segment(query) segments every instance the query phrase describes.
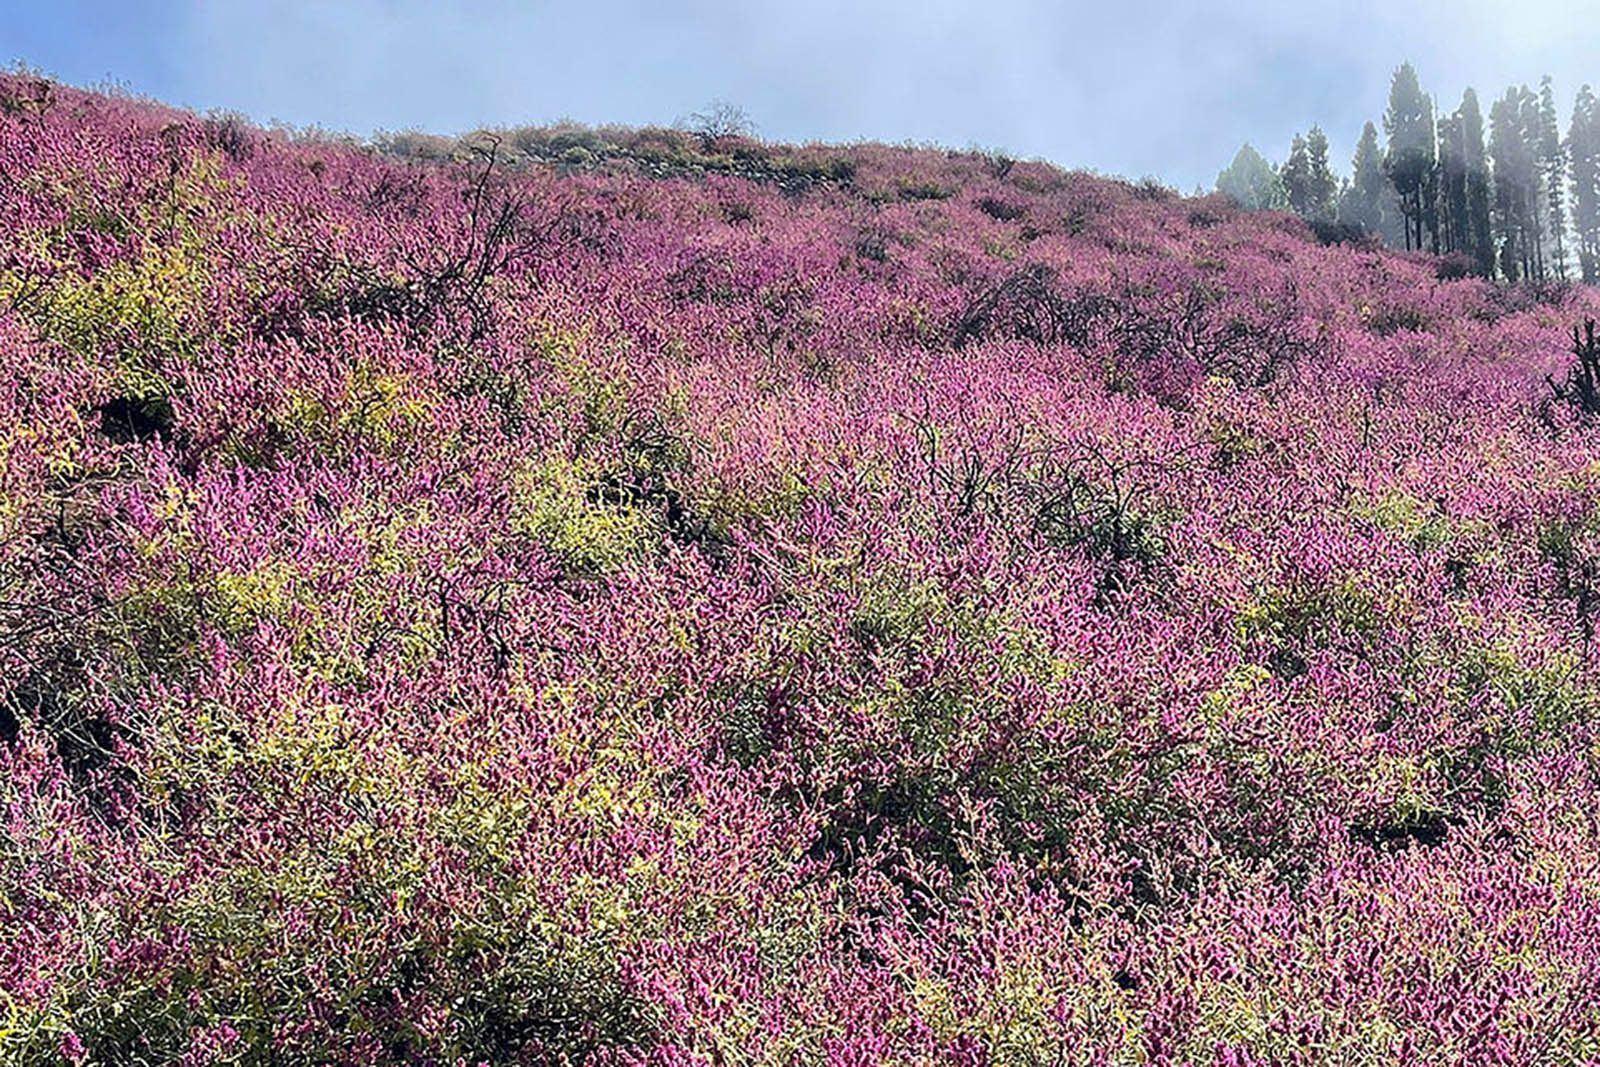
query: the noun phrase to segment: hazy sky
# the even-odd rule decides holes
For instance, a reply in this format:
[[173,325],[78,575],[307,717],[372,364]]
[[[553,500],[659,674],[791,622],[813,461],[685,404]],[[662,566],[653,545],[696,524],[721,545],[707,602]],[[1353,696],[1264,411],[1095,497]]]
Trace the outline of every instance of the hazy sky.
[[320,4],[304,0],[46,0],[0,0],[0,61],[20,58],[71,83],[110,82],[176,104],[359,133],[414,128],[443,132],[571,117],[585,122],[667,123],[717,97],[740,104],[771,140],[929,140],[958,147],[976,144],[1129,177],[1156,176],[1183,189],[1210,185],[1243,140],[1281,161],[1295,132],[1317,121],[1329,132],[1336,166],[1344,169],[1363,121],[1381,118],[1392,68],[1409,58],[1446,111],[1471,83],[1486,105],[1509,84],[1554,75],[1564,123],[1579,84],[1600,80],[1594,0],[1354,0],[1312,5],[1286,0],[1104,0],[1095,3],[1037,0],[684,0],[347,0]]

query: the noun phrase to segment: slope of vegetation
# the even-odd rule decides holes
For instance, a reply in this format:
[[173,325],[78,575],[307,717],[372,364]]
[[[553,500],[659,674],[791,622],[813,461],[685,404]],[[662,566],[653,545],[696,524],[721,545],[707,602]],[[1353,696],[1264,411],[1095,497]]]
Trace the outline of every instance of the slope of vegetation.
[[1598,304],[1588,289],[1509,289],[1436,276],[1433,260],[1318,243],[1301,221],[976,153],[680,142],[659,174],[630,155],[504,168],[507,143],[423,164],[14,77],[0,81],[0,1061],[21,1063],[1170,1064],[1581,1064],[1600,1058],[1600,773],[1592,647],[1600,597],[1600,491],[1592,340],[1570,333]]

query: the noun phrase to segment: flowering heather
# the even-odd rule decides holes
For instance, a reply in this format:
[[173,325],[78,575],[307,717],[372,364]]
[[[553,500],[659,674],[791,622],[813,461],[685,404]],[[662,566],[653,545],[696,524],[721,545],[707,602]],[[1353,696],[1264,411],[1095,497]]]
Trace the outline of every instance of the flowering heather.
[[1387,1064],[1580,1065],[1600,1062],[1600,772],[1594,629],[1600,614],[1600,424],[1576,397],[1572,328],[1600,312],[1595,294],[1438,279],[1432,260],[1320,243],[1297,220],[981,155],[871,147],[786,149],[638,134],[638,157],[508,167],[500,144],[425,164],[9,77],[0,87],[0,1062],[30,1064]]

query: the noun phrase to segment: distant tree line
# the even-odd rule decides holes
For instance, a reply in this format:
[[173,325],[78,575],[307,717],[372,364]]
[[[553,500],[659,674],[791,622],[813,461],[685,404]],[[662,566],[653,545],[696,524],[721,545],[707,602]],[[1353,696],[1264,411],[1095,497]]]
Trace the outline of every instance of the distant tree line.
[[1329,164],[1327,138],[1318,126],[1294,138],[1287,160],[1275,166],[1247,143],[1218,178],[1217,189],[1248,208],[1291,210],[1312,221],[1356,227],[1395,246],[1459,256],[1481,276],[1516,281],[1564,280],[1577,275],[1590,284],[1600,280],[1600,107],[1589,84],[1578,92],[1564,136],[1549,76],[1536,93],[1525,85],[1508,88],[1489,108],[1487,126],[1475,90],[1466,89],[1456,110],[1440,115],[1432,97],[1422,90],[1416,71],[1408,62],[1394,72],[1381,135],[1373,122],[1364,125],[1347,179],[1336,178]]

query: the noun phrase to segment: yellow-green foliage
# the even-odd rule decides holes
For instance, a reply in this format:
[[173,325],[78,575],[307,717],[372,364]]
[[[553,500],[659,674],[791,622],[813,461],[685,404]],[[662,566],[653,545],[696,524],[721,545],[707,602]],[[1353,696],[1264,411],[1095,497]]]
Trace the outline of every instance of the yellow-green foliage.
[[[186,671],[194,662],[196,641],[203,628],[237,640],[269,622],[287,637],[290,662],[301,677],[339,684],[363,678],[369,667],[366,643],[382,635],[385,659],[411,668],[434,657],[443,638],[438,614],[424,611],[396,619],[392,603],[395,583],[414,579],[425,565],[407,536],[434,521],[426,499],[398,507],[388,503],[352,504],[338,517],[366,546],[365,564],[353,574],[339,568],[340,599],[334,603],[320,601],[315,591],[321,570],[304,571],[292,558],[264,555],[247,566],[213,571],[196,567],[192,561],[205,556],[190,527],[192,496],[174,483],[154,510],[163,521],[159,533],[131,544],[139,564],[125,589],[92,622],[98,637],[135,678]],[[466,544],[444,553],[445,565],[471,565],[483,548]]]
[[1592,552],[1595,538],[1600,535],[1600,510],[1591,510],[1577,518],[1561,518],[1541,522],[1537,529],[1536,543],[1540,556],[1563,570],[1583,561],[1586,552]]
[[[316,575],[307,575],[307,582],[277,585],[279,563],[263,563],[257,568],[267,573],[252,581],[270,591],[288,594],[280,599],[262,598],[254,602],[259,609],[271,605],[282,610],[274,616],[280,624],[287,621],[287,609],[292,603],[300,610],[293,631],[292,653],[297,666],[309,677],[319,677],[331,682],[350,681],[365,677],[369,666],[362,647],[379,635],[385,635],[385,657],[411,669],[436,656],[442,637],[439,616],[431,611],[401,618],[392,617],[391,598],[397,582],[415,579],[425,566],[406,536],[435,522],[428,500],[417,499],[397,508],[389,503],[365,502],[343,509],[339,520],[350,527],[366,546],[367,563],[346,586],[345,601],[332,611],[343,623],[337,629],[328,623],[329,607],[310,594]],[[443,563],[446,567],[478,560],[478,546],[463,544],[455,551],[445,550]]]
[[[128,915],[84,914],[97,940],[168,940],[181,930],[195,963],[149,985],[136,976],[117,974],[115,1000],[102,995],[112,976],[85,969],[58,983],[32,1023],[39,1041],[70,1028],[101,1048],[131,1048],[137,1039],[154,1062],[175,1062],[198,1026],[229,1018],[238,1021],[243,1055],[270,1045],[269,1021],[303,1001],[329,938],[346,948],[367,945],[381,952],[337,960],[358,981],[330,983],[350,1000],[342,1006],[359,1019],[366,992],[383,982],[389,947],[363,936],[424,873],[405,819],[379,823],[371,815],[402,803],[403,766],[363,750],[343,709],[300,699],[273,706],[270,721],[251,721],[227,705],[176,700],[148,709],[140,722],[139,797],[146,832],[134,838],[150,870],[180,876],[188,863],[169,847],[174,834],[199,835],[233,850],[278,849],[270,861],[228,864],[212,878],[192,881],[180,896],[157,898]],[[254,804],[273,811],[282,805],[315,804],[320,817],[298,820],[293,832],[259,836]],[[358,872],[360,892],[350,891],[351,872]],[[236,788],[252,800],[238,805]]]
[[1528,666],[1514,648],[1504,642],[1489,647],[1468,649],[1459,661],[1455,679],[1465,699],[1478,694],[1490,694],[1505,712],[1491,719],[1488,725],[1498,747],[1512,753],[1537,751],[1562,738],[1567,728],[1590,717],[1594,699],[1579,682],[1582,661],[1576,652],[1552,653],[1536,665]]
[[[433,816],[432,831],[464,851],[476,868],[494,870],[495,893],[451,919],[451,941],[442,951],[447,959],[496,964],[485,976],[475,978],[481,1016],[515,1019],[549,1017],[553,1005],[615,1037],[647,1033],[654,1024],[649,1007],[621,993],[617,961],[625,947],[651,935],[651,913],[630,901],[630,888],[640,883],[634,870],[626,880],[583,875],[564,883],[556,908],[545,906],[549,885],[538,886],[539,872],[514,865],[514,853],[550,799],[508,795],[474,782],[467,782],[455,802]],[[478,1021],[469,1017],[464,1050],[472,1047],[471,1027]]]
[[1009,234],[998,236],[991,236],[984,239],[983,245],[985,253],[990,256],[1008,262],[1015,260],[1020,250],[1018,241]]
[[1059,1043],[1058,1029],[1052,1017],[1058,995],[1049,976],[1039,966],[999,968],[980,995],[975,1011],[957,1006],[948,982],[934,977],[922,977],[911,984],[910,994],[917,1012],[940,1041],[948,1042],[974,1038],[986,1052],[985,1061],[1000,1067],[1016,1067],[1049,1062]]
[[[667,817],[662,768],[642,767],[624,739],[598,753],[594,772],[552,797],[539,797],[529,784],[509,787],[487,772],[499,749],[455,771],[448,803],[430,802],[426,784],[437,766],[432,748],[365,731],[343,707],[300,694],[269,702],[247,717],[227,706],[174,701],[145,723],[140,794],[150,832],[138,839],[151,869],[178,875],[184,859],[169,850],[163,814],[183,804],[183,833],[224,843],[232,862],[181,894],[122,917],[84,912],[85,932],[101,940],[184,937],[191,966],[163,975],[157,985],[119,975],[115,1001],[97,991],[111,980],[93,966],[56,983],[47,1002],[0,1019],[0,1047],[23,1054],[23,1062],[53,1062],[62,1032],[75,1031],[96,1048],[140,1047],[153,1062],[175,1062],[197,1028],[231,1020],[240,1034],[233,1053],[249,1063],[283,1036],[273,1021],[297,1015],[315,998],[346,1019],[347,1037],[372,1029],[397,992],[418,979],[445,984],[456,998],[445,1029],[392,1038],[414,1037],[453,1056],[478,1059],[495,1047],[496,1033],[538,1022],[587,1020],[602,1039],[639,1040],[655,1025],[648,1007],[620,989],[619,948],[651,933],[648,912],[629,903],[636,880],[578,878],[561,887],[554,906],[540,866],[525,863],[526,839],[551,812],[586,808],[601,834],[613,829],[617,797],[628,794],[627,812]],[[462,852],[487,891],[463,896],[445,913],[429,891],[430,859],[441,847]],[[551,1050],[582,1046],[597,1035],[577,1027],[544,1033]],[[256,806],[264,812],[305,811],[261,836]]]
[[236,635],[249,632],[263,619],[285,617],[294,601],[294,570],[281,561],[272,560],[244,573],[223,572],[217,575],[215,582],[215,605],[212,612],[213,620],[224,633]]
[[[886,725],[909,743],[928,768],[894,785],[922,807],[917,818],[958,840],[957,848],[968,848],[967,830],[943,808],[948,787],[962,777],[970,790],[999,800],[1000,833],[1014,857],[1044,858],[1036,837],[1019,830],[1023,822],[1050,836],[1058,824],[1060,798],[1047,779],[1060,765],[1061,753],[1029,733],[977,769],[962,769],[974,745],[982,744],[986,726],[1012,700],[1016,685],[1024,682],[1057,692],[1076,666],[1058,655],[1041,632],[1027,622],[1024,607],[1000,608],[949,594],[934,581],[884,571],[865,580],[850,635],[883,673],[853,701],[861,719]],[[955,672],[913,680],[906,669],[921,661],[924,650],[942,649],[950,642],[985,651],[996,670],[982,678]],[[1050,728],[1086,726],[1090,710],[1062,699],[1046,713]]]
[[[975,981],[967,975],[963,995],[955,990],[948,979],[920,968],[901,976],[918,1016],[941,1042],[975,1041],[984,1051],[984,1062],[1000,1067],[1035,1067],[1043,1064],[1078,1063],[1091,1047],[1103,1053],[1093,1061],[1112,1067],[1129,1067],[1146,1062],[1142,1015],[1130,993],[1120,988],[1106,963],[1107,947],[1091,929],[1078,933],[1063,931],[1075,956],[1104,972],[1089,981],[1064,975],[1047,960],[1035,958],[999,958]],[[1070,1056],[1062,1041],[1077,1043],[1076,1055]],[[1003,914],[993,918],[1001,923],[1012,918]]]
[[743,480],[739,483],[719,482],[707,491],[704,509],[717,534],[724,537],[736,528],[748,528],[754,523],[795,516],[813,491],[803,478],[791,470],[766,471],[758,480]]
[[[1281,1024],[1287,1018],[1293,1018],[1291,1005],[1264,981],[1200,981],[1193,986],[1199,998],[1197,1027],[1187,1036],[1179,1062],[1205,1062],[1219,1045],[1249,1049],[1266,1062],[1283,1062],[1305,1051],[1292,1029]],[[1331,1063],[1373,1065],[1394,1062],[1398,1028],[1376,1006],[1360,1020],[1338,1020],[1343,1023],[1355,1022],[1353,1035],[1343,1038],[1336,1048],[1323,1048]]]
[[1365,766],[1360,769],[1362,792],[1380,801],[1383,820],[1399,825],[1414,825],[1450,810],[1451,799],[1429,785],[1430,773],[1438,769],[1448,772],[1448,767],[1435,766],[1447,761],[1450,754],[1416,756],[1408,755],[1394,755],[1380,752]]
[[964,596],[951,596],[937,580],[892,568],[864,574],[844,564],[837,567],[836,581],[847,584],[857,595],[857,606],[850,621],[850,634],[867,653],[896,654],[922,647],[929,640],[940,646],[948,637],[970,647],[983,648],[985,656],[996,663],[1001,677],[1025,677],[1044,685],[1056,684],[1072,672],[1074,665],[1056,656],[1019,606],[999,609]]
[[[267,1020],[302,997],[330,939],[346,947],[337,964],[350,980],[333,983],[355,1027],[397,976],[401,963],[472,979],[475,1003],[462,1005],[461,1053],[482,1047],[478,1025],[493,1025],[496,1018],[541,1017],[551,998],[573,1001],[582,1016],[623,1031],[649,1022],[616,988],[616,954],[622,939],[640,936],[627,885],[590,879],[565,886],[566,905],[552,912],[541,901],[538,868],[520,864],[527,835],[552,814],[587,817],[604,834],[621,814],[666,816],[659,783],[667,769],[637,766],[637,751],[621,741],[598,752],[591,772],[567,784],[557,796],[541,797],[526,783],[509,787],[487,771],[504,749],[490,738],[480,761],[455,768],[449,802],[432,805],[421,787],[435,766],[428,745],[407,746],[361,729],[342,706],[301,696],[271,704],[267,718],[246,722],[228,708],[179,709],[150,731],[145,781],[147,801],[156,806],[180,791],[190,799],[219,800],[241,786],[269,810],[314,805],[319,817],[301,820],[293,838],[275,837],[273,862],[241,863],[146,918],[152,926],[182,929],[217,967],[199,990],[205,1010]],[[463,900],[451,917],[448,940],[376,941],[371,934],[428,907],[426,857],[440,845],[458,851],[495,891]],[[210,803],[199,831],[217,840],[248,842],[252,815]]]
[[[85,428],[85,412],[63,405],[46,416],[29,419],[0,420],[0,541],[13,544],[26,527],[37,526],[40,508],[57,513],[45,521],[84,510],[88,502],[82,489],[73,490],[82,483],[73,476],[81,474],[79,451]],[[43,477],[30,473],[40,470],[31,460],[42,460]],[[76,494],[77,501],[68,502]]]
[[620,430],[627,414],[628,389],[625,380],[599,366],[588,354],[594,343],[593,331],[587,328],[574,331],[563,331],[542,323],[534,323],[531,329],[530,346],[549,369],[554,379],[566,389],[566,401],[553,401],[574,406],[581,418],[580,446],[608,439]]
[[1324,587],[1268,587],[1238,611],[1235,624],[1242,638],[1262,637],[1278,645],[1300,645],[1314,640],[1336,628],[1347,633],[1361,635],[1374,633],[1382,622],[1381,605],[1357,580],[1352,578]]
[[942,590],[932,580],[915,578],[903,572],[890,570],[871,574],[861,585],[859,602],[851,624],[852,635],[873,650],[887,649],[917,639],[930,623],[948,609],[949,603]]
[[1231,670],[1217,689],[1207,692],[1201,700],[1199,711],[1209,733],[1225,726],[1229,718],[1236,713],[1241,703],[1260,686],[1271,679],[1271,672],[1257,664],[1245,664]]
[[954,192],[949,187],[930,180],[902,176],[894,179],[893,197],[905,201],[936,200],[948,199]]
[[1449,543],[1455,531],[1453,523],[1436,508],[1401,490],[1393,490],[1378,497],[1370,503],[1359,503],[1352,508],[1356,516],[1403,539],[1419,552],[1425,552]]
[[514,478],[512,530],[539,540],[572,573],[594,576],[608,574],[645,551],[661,533],[656,517],[627,503],[592,499],[596,473],[588,461],[553,457],[526,465]]
[[78,354],[92,355],[112,346],[116,354],[115,387],[134,396],[151,397],[170,395],[172,388],[160,372],[163,361],[192,357],[198,330],[210,328],[195,311],[210,280],[207,252],[221,224],[214,209],[215,202],[231,185],[219,177],[220,164],[214,156],[200,156],[176,173],[166,196],[142,206],[133,220],[104,212],[87,214],[81,203],[93,202],[95,194],[76,189],[83,180],[63,180],[57,193],[78,205],[68,219],[66,229],[85,226],[122,235],[139,234],[142,251],[136,258],[111,264],[86,276],[71,259],[51,254],[53,235],[36,235],[56,271],[45,285],[12,272],[0,273],[0,298],[12,298],[40,286],[21,306],[33,317],[42,334]]
[[[1207,441],[1211,444],[1214,456],[1219,465],[1225,468],[1259,455],[1265,446],[1242,422],[1223,417],[1208,422],[1204,431]],[[1232,386],[1231,380],[1220,375],[1208,380],[1217,388],[1228,388]]]
[[131,334],[137,341],[117,348],[118,385],[136,396],[162,396],[172,391],[157,370],[161,357],[186,357],[192,350],[186,313],[199,296],[204,280],[184,249],[153,246],[137,262],[112,264],[86,279],[70,278],[59,281],[40,312],[40,331],[78,354],[91,354]]
[[429,434],[433,422],[434,398],[418,394],[406,375],[380,371],[365,363],[357,363],[346,377],[341,393],[332,398],[320,398],[301,391],[292,393],[282,420],[287,428],[316,442],[357,441],[370,450],[387,453]]

